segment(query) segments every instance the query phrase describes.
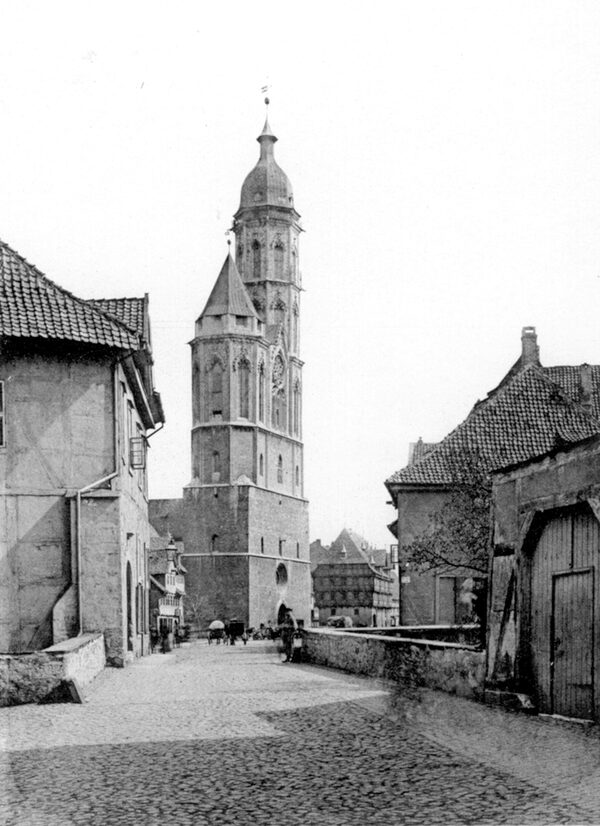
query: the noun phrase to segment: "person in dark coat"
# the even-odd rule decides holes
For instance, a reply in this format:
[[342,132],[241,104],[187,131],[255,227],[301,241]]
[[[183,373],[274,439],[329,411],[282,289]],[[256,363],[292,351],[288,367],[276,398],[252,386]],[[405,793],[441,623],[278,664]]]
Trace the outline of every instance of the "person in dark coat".
[[293,644],[294,634],[296,630],[296,623],[291,608],[287,608],[281,626],[281,634],[285,655],[285,662],[289,662],[292,660],[293,652]]

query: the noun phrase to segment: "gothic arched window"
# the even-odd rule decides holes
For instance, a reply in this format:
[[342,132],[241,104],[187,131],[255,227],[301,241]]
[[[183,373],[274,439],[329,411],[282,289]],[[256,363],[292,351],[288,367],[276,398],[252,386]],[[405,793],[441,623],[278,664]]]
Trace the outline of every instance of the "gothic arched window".
[[295,353],[298,349],[298,307],[296,303],[293,308],[292,315],[292,348]]
[[277,243],[274,248],[274,278],[276,279],[283,280],[284,274],[284,251],[283,247],[281,243]]
[[239,362],[238,367],[239,403],[239,416],[245,418],[250,418],[249,382],[250,366],[248,360],[244,359]]
[[285,374],[285,364],[281,354],[278,354],[274,362],[272,370],[272,426],[278,429],[286,427],[287,414],[285,384],[286,379]]
[[259,416],[259,420],[263,422],[265,421],[265,370],[264,363],[261,363],[259,370],[259,410],[258,412]]
[[274,323],[278,324],[285,322],[285,314],[286,306],[282,299],[278,299],[273,305],[274,313]]
[[193,418],[195,422],[199,420],[201,415],[199,402],[200,400],[200,373],[199,366],[195,363],[193,370],[192,393]]
[[255,240],[252,245],[253,259],[253,278],[257,280],[261,278],[261,253],[259,241]]
[[278,458],[277,471],[277,479],[278,483],[282,483],[283,481],[283,460],[281,455],[280,454]]
[[300,388],[298,382],[295,383],[293,394],[293,426],[294,434],[298,436],[300,429]]
[[223,369],[221,364],[218,361],[214,363],[210,372],[210,395],[211,415],[219,415],[222,413],[223,397]]
[[217,476],[221,477],[220,476],[221,468],[221,459],[219,451],[214,451],[212,455],[212,465],[213,481],[219,481],[213,477]]
[[274,392],[272,399],[272,426],[277,429],[285,429],[287,412],[286,397],[284,388],[280,388]]

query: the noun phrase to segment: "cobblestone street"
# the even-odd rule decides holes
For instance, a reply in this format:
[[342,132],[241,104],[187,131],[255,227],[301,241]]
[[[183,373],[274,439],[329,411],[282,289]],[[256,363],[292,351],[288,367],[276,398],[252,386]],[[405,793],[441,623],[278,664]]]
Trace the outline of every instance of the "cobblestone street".
[[66,826],[70,824],[163,824],[287,826],[383,824],[600,823],[600,738],[595,730],[516,715],[427,691],[418,697],[391,699],[386,689],[374,681],[304,665],[281,664],[273,645],[255,642],[228,648],[196,641],[172,653],[144,658],[125,670],[106,670],[89,690],[84,705],[23,706],[0,710],[3,776],[0,821],[11,826]]

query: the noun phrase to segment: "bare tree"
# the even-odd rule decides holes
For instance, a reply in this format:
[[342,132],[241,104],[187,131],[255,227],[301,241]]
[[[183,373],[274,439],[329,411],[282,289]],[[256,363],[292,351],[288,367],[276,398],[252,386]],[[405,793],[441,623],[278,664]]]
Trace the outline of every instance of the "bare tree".
[[421,570],[468,569],[487,576],[488,568],[491,494],[491,482],[487,468],[475,452],[466,452],[459,457],[449,457],[447,462],[452,478],[448,498],[438,511],[431,516],[429,528],[409,544],[402,547],[403,559]]

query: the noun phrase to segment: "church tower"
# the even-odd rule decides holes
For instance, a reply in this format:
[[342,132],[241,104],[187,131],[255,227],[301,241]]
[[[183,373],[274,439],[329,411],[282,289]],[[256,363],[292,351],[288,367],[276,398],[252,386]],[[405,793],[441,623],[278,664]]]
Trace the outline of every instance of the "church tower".
[[267,121],[259,138],[260,158],[243,183],[239,207],[234,217],[235,261],[228,255],[195,327],[192,349],[192,480],[185,490],[185,557],[189,586],[199,594],[204,620],[238,618],[253,627],[268,621],[276,623],[287,606],[308,622],[310,615],[310,570],[308,528],[308,504],[304,496],[304,463],[302,437],[302,363],[299,352],[300,286],[298,243],[301,229],[289,179],[274,160],[274,136]]

